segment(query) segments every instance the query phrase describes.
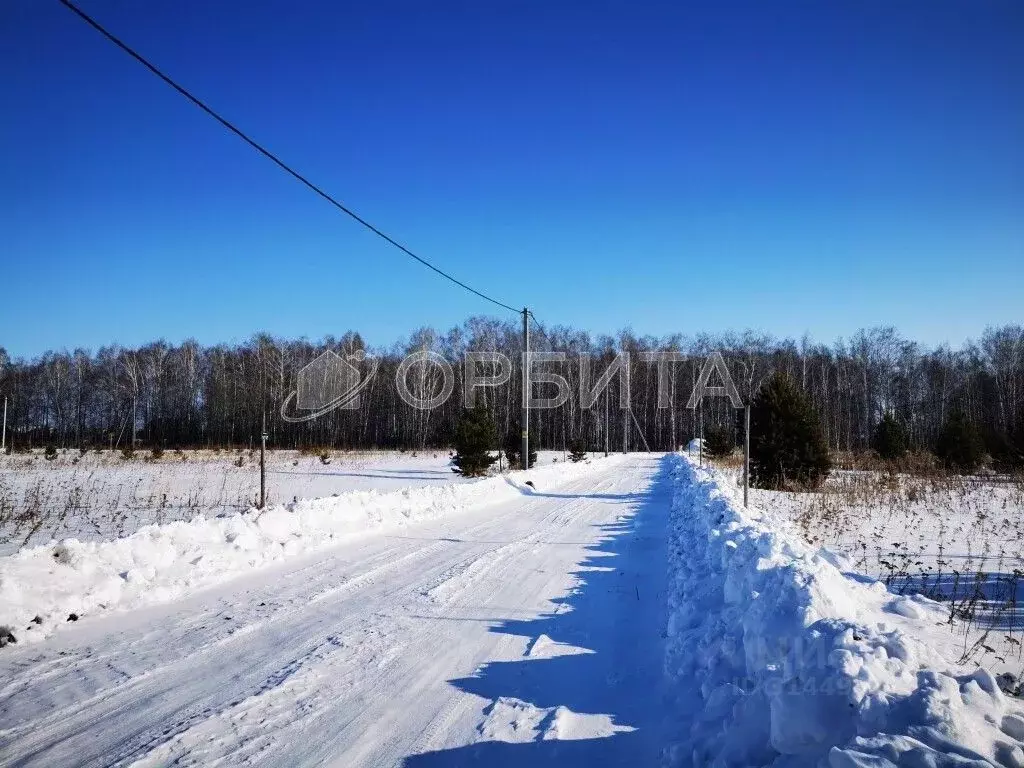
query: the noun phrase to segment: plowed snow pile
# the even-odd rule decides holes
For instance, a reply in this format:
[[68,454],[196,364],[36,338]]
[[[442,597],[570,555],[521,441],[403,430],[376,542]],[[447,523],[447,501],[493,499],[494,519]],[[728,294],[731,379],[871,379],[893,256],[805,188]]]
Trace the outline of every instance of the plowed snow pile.
[[[16,642],[40,640],[72,617],[169,601],[249,570],[326,547],[341,540],[373,531],[385,531],[534,493],[527,480],[544,489],[591,472],[591,461],[578,464],[556,464],[467,483],[410,488],[396,492],[358,491],[221,517],[144,526],[130,536],[111,541],[85,542],[73,538],[21,550],[18,554],[0,558],[0,631],[0,645],[13,634]],[[605,467],[621,458],[592,460]]]
[[938,653],[946,609],[924,598],[892,596],[882,583],[846,574],[847,564],[832,553],[813,551],[766,511],[744,510],[737,494],[718,471],[699,468],[680,456],[675,471],[670,550],[671,589],[667,671],[684,691],[699,686],[698,714],[682,730],[689,735],[669,751],[673,764],[707,766],[872,766],[1024,766],[1024,702],[1006,697],[988,670],[961,668]]

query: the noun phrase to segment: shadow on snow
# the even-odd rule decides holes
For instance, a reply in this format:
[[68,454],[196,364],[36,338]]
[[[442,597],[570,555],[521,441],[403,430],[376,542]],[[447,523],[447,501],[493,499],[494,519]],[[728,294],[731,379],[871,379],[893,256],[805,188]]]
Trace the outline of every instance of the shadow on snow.
[[432,470],[380,470],[352,471],[346,470],[324,471],[311,471],[284,469],[268,469],[268,474],[275,475],[299,475],[314,478],[344,477],[357,478],[366,478],[382,480],[399,480],[451,482],[453,475],[452,471]]
[[958,619],[971,618],[982,628],[1012,632],[1024,630],[1024,579],[1019,571],[1009,573],[980,571],[973,573],[918,574],[900,574],[890,579],[887,586],[890,592],[901,595],[918,593],[937,601],[948,604]]
[[[666,547],[670,497],[669,460],[651,458],[660,465],[650,488],[643,494],[579,494],[578,498],[595,498],[623,504],[618,521],[601,526],[603,536],[573,573],[578,583],[566,596],[553,600],[554,610],[537,618],[499,621],[489,631],[528,637],[527,653],[519,660],[487,663],[472,676],[448,681],[457,688],[490,701],[482,713],[488,716],[499,699],[515,699],[546,711],[561,705],[576,714],[607,715],[616,730],[611,735],[558,740],[542,738],[554,719],[554,712],[549,710],[533,731],[515,734],[516,741],[488,741],[406,757],[406,768],[469,765],[542,767],[574,765],[597,766],[658,764],[666,733],[666,707],[663,670],[667,575]],[[589,652],[531,658],[530,649],[540,635]]]

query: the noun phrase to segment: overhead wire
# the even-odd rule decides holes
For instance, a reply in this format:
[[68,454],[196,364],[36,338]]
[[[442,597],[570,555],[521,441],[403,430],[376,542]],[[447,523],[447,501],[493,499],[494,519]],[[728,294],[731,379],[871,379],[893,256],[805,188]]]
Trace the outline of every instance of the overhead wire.
[[346,206],[283,161],[178,83],[172,79],[148,60],[113,34],[69,0],[58,0],[65,6],[117,47],[130,56],[165,83],[273,163],[368,230],[437,274],[480,298],[507,310],[518,313],[522,311],[496,299],[489,295],[472,287],[418,255]]

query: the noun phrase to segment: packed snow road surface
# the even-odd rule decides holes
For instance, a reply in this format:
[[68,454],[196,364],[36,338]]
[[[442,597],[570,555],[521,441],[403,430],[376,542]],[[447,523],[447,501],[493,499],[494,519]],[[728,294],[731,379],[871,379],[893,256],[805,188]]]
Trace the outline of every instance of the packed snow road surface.
[[0,661],[0,762],[12,765],[365,765],[656,765],[665,742],[663,672],[667,567],[666,546],[671,496],[669,457],[632,456],[594,462],[590,469],[511,500],[366,536],[247,573],[178,601],[84,619],[38,644],[8,646]]

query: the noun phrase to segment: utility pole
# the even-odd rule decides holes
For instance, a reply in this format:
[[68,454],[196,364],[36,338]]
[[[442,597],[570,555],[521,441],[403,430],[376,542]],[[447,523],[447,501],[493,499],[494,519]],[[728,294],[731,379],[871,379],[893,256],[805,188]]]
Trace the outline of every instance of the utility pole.
[[703,400],[702,398],[699,408],[699,466],[703,466],[703,453],[704,431],[704,425]]
[[529,339],[528,309],[524,307],[522,311],[523,323],[523,345],[524,351],[522,377],[522,391],[521,434],[522,443],[521,450],[521,466],[524,470],[529,469],[529,408],[530,386]]
[[748,504],[749,471],[750,453],[750,406],[748,402],[745,408],[745,433],[744,456],[743,485],[744,492],[742,497],[745,509]]
[[623,410],[623,417],[622,421],[623,425],[623,448],[622,450],[623,454],[628,453],[628,439],[629,427],[628,423],[626,410]]
[[606,459],[609,455],[610,435],[609,406],[609,402],[610,398],[609,387],[606,386],[604,391],[605,399],[604,430],[604,452]]
[[[628,453],[628,444],[629,426],[627,416],[627,410],[631,415],[631,400],[628,386],[626,392],[627,407],[623,411],[622,417],[623,431],[623,454]],[[629,379],[629,369],[627,365],[625,378],[628,385],[628,383]],[[620,399],[620,407],[621,405],[621,397]]]
[[265,472],[265,457],[266,443],[268,436],[266,429],[266,416],[264,411],[263,416],[261,436],[260,463],[260,502],[259,507],[261,510],[265,508],[266,495]]
[[4,399],[3,418],[2,439],[0,442],[0,453],[6,453],[6,430],[7,408],[7,397],[5,394]]

